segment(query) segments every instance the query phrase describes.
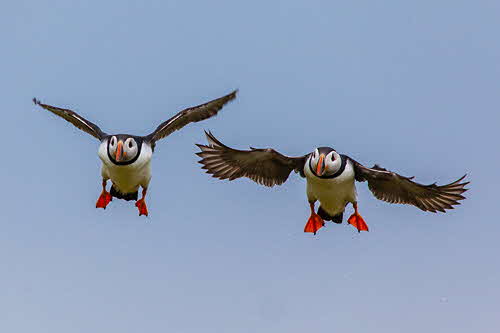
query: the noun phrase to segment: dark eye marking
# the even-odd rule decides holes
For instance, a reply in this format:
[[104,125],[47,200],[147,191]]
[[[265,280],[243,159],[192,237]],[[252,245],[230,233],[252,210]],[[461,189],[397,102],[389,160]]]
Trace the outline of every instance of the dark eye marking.
[[132,148],[133,147],[133,143],[131,139],[129,142],[129,148]]

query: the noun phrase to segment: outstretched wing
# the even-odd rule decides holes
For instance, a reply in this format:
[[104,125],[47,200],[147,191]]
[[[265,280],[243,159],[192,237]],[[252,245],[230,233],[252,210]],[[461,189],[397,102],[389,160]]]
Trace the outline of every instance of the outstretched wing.
[[44,104],[35,98],[33,98],[33,102],[38,105],[47,110],[63,118],[81,130],[91,135],[100,140],[102,140],[107,134],[102,131],[97,125],[87,120],[72,110],[60,108],[53,106]]
[[275,185],[280,185],[286,181],[291,171],[302,172],[305,163],[308,155],[300,157],[287,157],[272,149],[266,149],[236,150],[224,145],[209,132],[205,132],[209,145],[196,144],[202,150],[196,154],[203,158],[199,163],[203,164],[203,169],[205,169],[216,178],[233,180],[242,177],[247,177],[260,184],[271,187]]
[[216,115],[221,110],[224,105],[235,98],[237,93],[237,89],[229,94],[222,97],[200,105],[183,110],[168,120],[159,125],[154,132],[145,137],[147,140],[153,143],[169,135],[173,132],[182,128],[190,123],[204,120]]
[[443,212],[447,209],[453,209],[453,205],[459,205],[459,201],[466,198],[461,194],[468,190],[464,188],[470,182],[462,182],[466,175],[455,181],[447,185],[439,186],[435,184],[425,185],[412,181],[413,177],[405,177],[393,172],[387,170],[376,165],[372,168],[368,168],[351,159],[354,166],[356,181],[367,181],[369,188],[376,198],[390,203],[407,204],[413,205],[424,211],[428,211],[436,213],[438,211]]

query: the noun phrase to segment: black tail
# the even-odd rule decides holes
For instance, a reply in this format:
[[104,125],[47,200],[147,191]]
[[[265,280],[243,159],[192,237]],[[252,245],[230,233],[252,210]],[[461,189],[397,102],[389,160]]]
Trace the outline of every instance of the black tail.
[[119,191],[112,185],[110,191],[111,196],[128,201],[133,200],[137,200],[138,198],[138,191],[131,193],[124,194]]
[[343,212],[334,216],[329,215],[325,210],[323,210],[321,206],[320,206],[317,213],[323,220],[327,221],[331,221],[338,224],[341,224],[343,219]]

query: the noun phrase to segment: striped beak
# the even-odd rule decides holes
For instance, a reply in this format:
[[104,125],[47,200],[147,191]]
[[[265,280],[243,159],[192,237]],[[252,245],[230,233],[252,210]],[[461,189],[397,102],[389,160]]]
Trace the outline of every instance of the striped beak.
[[123,159],[123,143],[120,139],[117,144],[117,148],[115,154],[115,159],[118,163],[119,162]]
[[324,174],[325,170],[325,156],[324,154],[320,154],[316,170],[316,175],[320,177]]

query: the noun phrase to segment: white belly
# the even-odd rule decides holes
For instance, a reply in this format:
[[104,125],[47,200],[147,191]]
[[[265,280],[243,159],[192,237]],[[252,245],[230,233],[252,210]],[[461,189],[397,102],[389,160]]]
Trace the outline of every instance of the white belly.
[[307,195],[309,201],[319,201],[321,206],[329,215],[334,216],[343,212],[347,203],[352,203],[356,202],[356,194],[354,174],[353,168],[350,162],[348,161],[342,174],[336,178],[324,179],[316,177],[309,168],[309,163],[305,163],[304,171],[307,181]]
[[141,152],[138,159],[130,165],[115,165],[109,158],[107,152],[107,143],[102,143],[99,148],[98,154],[102,162],[102,167],[101,172],[103,179],[110,179],[113,183],[115,188],[124,194],[136,192],[140,186],[147,188],[151,178],[151,163],[152,151],[149,145],[142,143]]

